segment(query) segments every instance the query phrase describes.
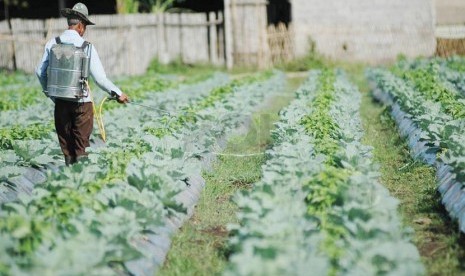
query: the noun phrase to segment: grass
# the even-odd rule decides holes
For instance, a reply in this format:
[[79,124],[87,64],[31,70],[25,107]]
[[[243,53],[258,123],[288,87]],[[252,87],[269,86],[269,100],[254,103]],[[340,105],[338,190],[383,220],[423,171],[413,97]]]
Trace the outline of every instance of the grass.
[[428,275],[465,275],[465,267],[462,261],[465,257],[464,240],[459,231],[456,223],[452,222],[440,201],[440,196],[437,191],[437,187],[434,169],[412,159],[405,141],[398,135],[395,123],[391,118],[387,109],[373,101],[368,92],[368,85],[359,70],[353,70],[353,81],[359,85],[363,93],[363,100],[361,110],[361,114],[365,130],[364,143],[374,147],[374,160],[380,164],[381,182],[388,188],[392,195],[400,200],[400,206],[399,211],[403,219],[404,225],[414,229],[413,241],[418,248]]
[[[253,156],[241,157],[224,155],[219,157],[211,172],[205,172],[206,187],[202,193],[201,198],[193,216],[175,237],[166,262],[159,275],[212,275],[220,273],[225,268],[228,252],[227,241],[228,237],[227,224],[237,222],[235,215],[236,208],[230,197],[238,190],[248,188],[261,177],[260,165],[264,162],[264,157],[261,153]],[[262,150],[263,145],[258,145],[246,138],[242,141],[241,137],[236,137],[229,143],[234,145],[234,151],[228,148],[227,151],[237,154],[240,146],[243,153],[254,153]]]
[[159,273],[159,275],[214,275],[219,273],[225,268],[228,251],[227,244],[228,232],[226,227],[228,223],[236,222],[235,213],[236,209],[233,203],[229,199],[237,190],[249,187],[254,182],[260,177],[257,167],[262,162],[260,157],[251,157],[240,160],[236,158],[224,158],[215,166],[214,173],[204,174],[207,184],[200,201],[192,218],[181,230],[174,238],[165,265]]
[[227,224],[238,222],[236,215],[237,207],[230,199],[238,190],[249,189],[261,178],[261,167],[265,161],[264,152],[271,142],[270,133],[273,127],[273,123],[279,119],[278,111],[292,100],[293,93],[304,79],[294,78],[289,80],[289,84],[286,93],[276,97],[267,107],[254,115],[252,124],[248,133],[230,139],[227,147],[214,165],[212,171],[203,173],[206,181],[206,186],[193,216],[173,238],[172,245],[164,265],[158,273],[160,275],[218,275],[226,268],[229,251],[227,242],[229,234]]
[[[153,73],[171,75],[179,75],[188,78],[210,74],[215,71],[222,72],[226,72],[232,75],[239,75],[252,74],[261,70],[261,69],[256,66],[250,65],[237,65],[229,70],[223,66],[219,66],[203,63],[186,64],[180,59],[176,59],[167,64],[163,64],[157,59],[153,59],[150,64],[147,70],[148,74]],[[305,72],[311,69],[334,68],[340,64],[340,63],[324,57],[316,53],[313,47],[306,56],[278,64],[274,67],[275,69],[287,72]]]
[[189,64],[183,63],[181,59],[177,59],[167,64],[163,64],[157,59],[153,59],[150,64],[147,70],[147,73],[168,74],[190,76],[205,73],[210,73],[214,71],[219,71],[223,69],[209,64]]

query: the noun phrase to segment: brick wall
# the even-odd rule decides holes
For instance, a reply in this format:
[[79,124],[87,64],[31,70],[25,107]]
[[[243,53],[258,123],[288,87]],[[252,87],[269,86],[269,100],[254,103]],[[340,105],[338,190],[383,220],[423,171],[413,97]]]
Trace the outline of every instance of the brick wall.
[[300,56],[305,55],[309,49],[309,40],[313,40],[316,46],[316,51],[332,58],[353,61],[361,61],[368,62],[372,64],[393,61],[400,53],[413,57],[421,55],[428,56],[435,53],[435,38],[434,34],[435,18],[434,0],[324,0],[292,0],[292,13],[295,36],[296,54]]

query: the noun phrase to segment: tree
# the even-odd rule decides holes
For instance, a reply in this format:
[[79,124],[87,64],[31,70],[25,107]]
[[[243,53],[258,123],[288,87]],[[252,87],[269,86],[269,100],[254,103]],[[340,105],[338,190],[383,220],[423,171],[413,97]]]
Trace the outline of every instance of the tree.
[[175,2],[181,2],[185,0],[139,0],[140,3],[144,10],[154,13],[159,13],[164,12],[170,8],[172,7]]
[[26,0],[3,0],[4,8],[4,15],[6,20],[9,20],[9,7],[12,6],[16,6],[22,8],[27,8],[29,4],[28,2],[30,1]]
[[139,1],[137,0],[117,0],[116,2],[117,4],[116,9],[118,14],[123,14],[138,13],[139,9]]
[[5,6],[16,6],[24,8],[28,7],[28,0],[5,0],[3,1]]
[[146,12],[159,13],[164,12],[173,6],[174,2],[182,2],[185,0],[117,0],[117,12],[120,14],[134,13],[141,12]]

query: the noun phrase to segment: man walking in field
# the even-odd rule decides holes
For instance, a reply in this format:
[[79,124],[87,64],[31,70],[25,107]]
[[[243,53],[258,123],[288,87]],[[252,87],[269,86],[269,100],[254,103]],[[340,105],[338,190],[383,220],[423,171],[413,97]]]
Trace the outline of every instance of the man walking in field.
[[128,103],[128,97],[107,78],[95,47],[82,38],[88,25],[96,25],[89,20],[87,7],[83,3],[78,3],[71,9],[62,9],[61,14],[67,18],[68,29],[58,37],[52,39],[46,44],[44,54],[36,72],[44,92],[55,104],[54,117],[56,130],[61,149],[65,157],[65,164],[69,165],[77,162],[79,158],[86,155],[85,149],[90,146],[89,140],[93,127],[93,109],[92,100],[87,82],[90,73],[97,85],[112,96],[116,96],[119,103]]

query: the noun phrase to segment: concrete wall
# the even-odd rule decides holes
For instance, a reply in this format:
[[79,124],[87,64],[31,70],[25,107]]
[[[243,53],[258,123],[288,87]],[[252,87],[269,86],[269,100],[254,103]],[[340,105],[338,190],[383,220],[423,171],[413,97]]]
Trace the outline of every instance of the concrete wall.
[[437,20],[437,24],[440,25],[461,24],[465,24],[465,0],[436,0]]
[[295,33],[296,55],[301,56],[308,54],[310,38],[316,43],[316,51],[332,58],[353,61],[364,61],[372,64],[393,61],[400,53],[412,57],[421,55],[428,56],[434,54],[436,45],[434,32],[435,20],[434,0],[306,0],[292,0],[292,14]]

